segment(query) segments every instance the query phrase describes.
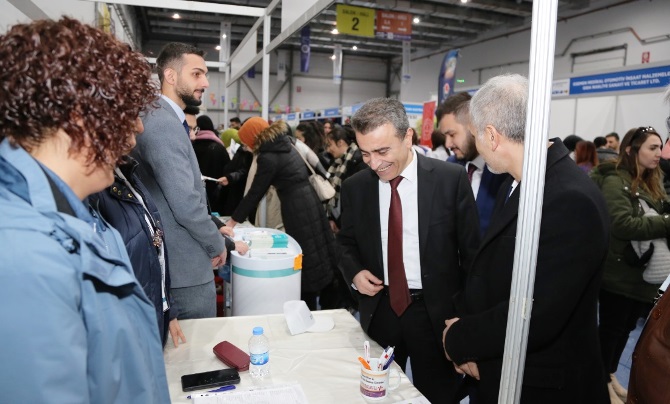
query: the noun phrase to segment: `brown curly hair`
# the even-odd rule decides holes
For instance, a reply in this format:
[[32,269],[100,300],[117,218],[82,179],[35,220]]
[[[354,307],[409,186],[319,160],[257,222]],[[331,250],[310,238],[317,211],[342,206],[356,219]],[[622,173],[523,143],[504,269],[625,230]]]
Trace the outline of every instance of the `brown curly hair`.
[[136,121],[142,109],[156,101],[159,89],[151,77],[151,68],[143,56],[109,34],[70,18],[64,17],[60,21],[42,20],[14,26],[0,38],[0,140],[5,138],[29,151],[61,129],[72,139],[70,151],[79,150],[85,145],[90,147],[89,163],[97,165],[113,165],[130,147],[129,136],[136,132]]

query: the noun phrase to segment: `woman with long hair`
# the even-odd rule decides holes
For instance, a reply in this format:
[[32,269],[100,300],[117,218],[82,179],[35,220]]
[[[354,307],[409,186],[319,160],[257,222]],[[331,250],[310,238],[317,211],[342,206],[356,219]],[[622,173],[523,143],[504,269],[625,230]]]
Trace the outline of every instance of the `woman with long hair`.
[[[599,328],[602,356],[606,371],[611,402],[618,403],[626,400],[627,391],[619,384],[614,375],[630,333],[635,327],[639,317],[644,317],[650,308],[659,285],[647,283],[642,276],[643,268],[631,244],[632,240],[652,240],[666,237],[670,229],[670,207],[663,187],[659,163],[661,155],[662,141],[657,131],[649,126],[630,129],[621,143],[618,161],[602,163],[592,171],[591,176],[600,186],[606,200],[611,220],[609,251],[605,263],[599,303]],[[659,216],[644,216],[643,201],[658,212]]]
[[589,141],[580,141],[576,143],[575,152],[575,162],[584,172],[588,174],[594,167],[598,165],[598,160],[597,151],[594,143]]

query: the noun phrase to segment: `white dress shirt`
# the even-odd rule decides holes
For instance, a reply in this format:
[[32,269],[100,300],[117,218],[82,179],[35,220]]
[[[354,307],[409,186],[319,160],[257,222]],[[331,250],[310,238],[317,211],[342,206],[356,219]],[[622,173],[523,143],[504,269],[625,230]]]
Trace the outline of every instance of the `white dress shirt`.
[[485,162],[482,156],[478,155],[475,159],[470,162],[466,163],[466,172],[471,164],[474,164],[477,168],[473,173],[472,177],[471,186],[475,199],[477,198],[478,192],[481,182],[484,170]]
[[[403,261],[409,289],[422,289],[421,276],[419,235],[418,202],[417,161],[416,151],[412,150],[412,160],[400,175],[404,178],[397,187],[402,206],[403,244]],[[380,223],[384,270],[384,284],[388,286],[388,225],[391,191],[390,183],[379,180],[379,197]]]

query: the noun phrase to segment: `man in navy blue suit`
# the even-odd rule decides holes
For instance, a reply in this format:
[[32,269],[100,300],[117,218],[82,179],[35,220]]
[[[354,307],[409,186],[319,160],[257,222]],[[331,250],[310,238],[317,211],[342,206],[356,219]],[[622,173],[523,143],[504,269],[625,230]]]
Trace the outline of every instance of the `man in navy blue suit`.
[[475,145],[475,139],[467,128],[470,121],[470,94],[463,92],[453,95],[445,100],[435,111],[437,118],[437,130],[443,133],[446,139],[445,145],[452,153],[447,160],[448,162],[457,163],[465,167],[476,202],[479,215],[479,222],[480,234],[484,235],[491,220],[491,214],[500,186],[509,175],[493,173],[479,154]]
[[496,197],[501,184],[509,175],[493,173],[479,154],[475,146],[474,137],[467,128],[470,122],[469,104],[471,97],[467,92],[461,92],[448,97],[438,108],[436,114],[438,125],[438,130],[445,135],[446,141],[445,146],[451,150],[452,154],[447,160],[464,166],[468,175],[473,193],[475,197],[479,215],[480,227],[480,234],[483,236],[488,228]]

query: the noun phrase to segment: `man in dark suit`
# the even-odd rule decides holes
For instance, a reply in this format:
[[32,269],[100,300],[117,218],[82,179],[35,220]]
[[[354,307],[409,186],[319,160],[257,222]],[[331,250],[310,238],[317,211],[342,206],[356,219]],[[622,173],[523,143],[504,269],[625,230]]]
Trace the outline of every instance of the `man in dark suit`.
[[[580,174],[580,170],[569,157],[569,152],[559,139],[551,139],[548,146],[543,204],[535,282],[521,399],[521,403],[609,403],[601,362],[597,326],[597,303],[602,264],[607,252],[609,220],[604,200],[599,190],[589,178]],[[496,403],[500,384],[514,255],[523,160],[528,81],[518,74],[493,77],[471,99],[471,132],[475,134],[477,148],[493,172],[506,172],[513,176],[502,185],[503,190],[498,197],[489,229],[468,272],[468,279],[463,297],[456,300],[459,316],[446,322],[444,341],[445,351],[459,371],[473,377],[478,403]]]
[[466,91],[449,96],[436,110],[436,115],[438,123],[438,131],[444,134],[446,140],[445,144],[453,153],[446,161],[455,162],[464,166],[468,176],[478,209],[481,235],[483,236],[488,228],[496,197],[501,184],[510,176],[506,174],[494,174],[489,169],[483,158],[479,154],[475,146],[475,139],[468,129],[470,121],[469,110],[469,104],[471,97]]
[[166,244],[170,250],[168,258],[171,281],[171,292],[179,310],[179,319],[216,317],[216,294],[212,268],[222,265],[226,257],[224,240],[208,214],[206,194],[197,160],[189,138],[189,126],[185,119],[184,109],[187,105],[198,106],[208,83],[206,76],[207,70],[203,56],[204,52],[192,46],[178,43],[170,43],[164,47],[157,59],[158,76],[161,84],[161,94],[157,109],[149,108],[142,118],[145,130],[137,139],[137,145],[131,154],[140,163],[137,172],[156,204],[163,222]]
[[343,250],[339,266],[347,282],[357,290],[362,328],[381,346],[395,346],[395,360],[404,369],[409,356],[416,387],[433,403],[450,402],[455,394],[460,377],[445,358],[441,343],[441,335],[445,320],[453,315],[452,296],[462,288],[465,276],[465,269],[471,260],[479,241],[479,229],[475,203],[465,172],[458,166],[422,156],[413,151],[411,133],[403,105],[396,100],[380,98],[367,102],[351,119],[363,160],[372,169],[359,172],[344,182],[341,189],[341,228],[337,236]]

